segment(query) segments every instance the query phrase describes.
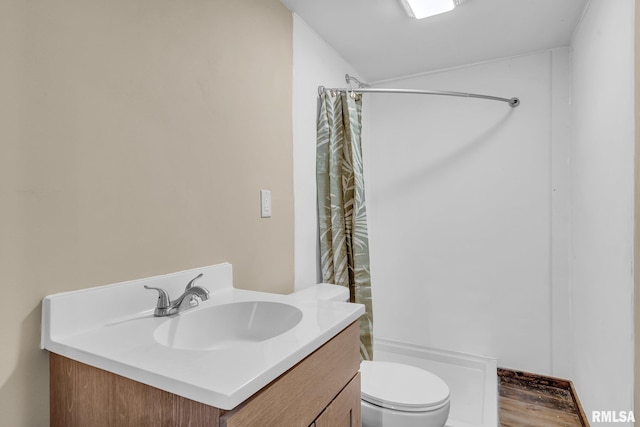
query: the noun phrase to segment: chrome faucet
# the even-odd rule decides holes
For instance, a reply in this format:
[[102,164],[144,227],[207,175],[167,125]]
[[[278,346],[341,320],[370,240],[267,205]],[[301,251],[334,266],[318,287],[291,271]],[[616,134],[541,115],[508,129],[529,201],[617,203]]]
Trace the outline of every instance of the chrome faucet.
[[175,300],[171,301],[168,293],[164,289],[145,285],[144,288],[158,291],[158,300],[157,305],[154,311],[154,315],[158,317],[168,316],[176,314],[188,309],[199,305],[198,299],[204,301],[209,299],[209,292],[205,287],[194,285],[195,281],[204,275],[201,273],[193,279],[186,285],[185,292]]

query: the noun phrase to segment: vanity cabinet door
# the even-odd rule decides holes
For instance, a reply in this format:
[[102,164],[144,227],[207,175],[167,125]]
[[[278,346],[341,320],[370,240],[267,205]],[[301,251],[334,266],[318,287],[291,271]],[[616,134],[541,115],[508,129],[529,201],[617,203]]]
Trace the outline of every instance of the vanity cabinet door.
[[359,372],[321,414],[312,425],[315,427],[361,427],[361,397],[360,374]]

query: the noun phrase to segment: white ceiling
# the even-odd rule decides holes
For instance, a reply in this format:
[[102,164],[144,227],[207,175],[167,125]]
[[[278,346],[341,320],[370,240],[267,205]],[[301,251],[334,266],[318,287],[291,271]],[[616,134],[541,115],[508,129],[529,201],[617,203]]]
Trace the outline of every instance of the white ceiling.
[[468,0],[451,12],[420,20],[416,20],[407,16],[399,0],[281,0],[290,10],[298,15],[345,58],[368,81],[377,81],[516,55],[569,45],[575,27],[588,0]]

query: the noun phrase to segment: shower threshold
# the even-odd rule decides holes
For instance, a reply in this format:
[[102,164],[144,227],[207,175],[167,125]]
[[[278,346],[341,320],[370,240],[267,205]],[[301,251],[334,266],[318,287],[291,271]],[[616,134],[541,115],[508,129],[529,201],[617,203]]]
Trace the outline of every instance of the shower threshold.
[[403,363],[421,368],[431,372],[443,379],[450,388],[450,412],[446,427],[495,427],[498,423],[498,400],[497,361],[493,358],[424,347],[383,338],[375,337],[374,342],[374,360]]

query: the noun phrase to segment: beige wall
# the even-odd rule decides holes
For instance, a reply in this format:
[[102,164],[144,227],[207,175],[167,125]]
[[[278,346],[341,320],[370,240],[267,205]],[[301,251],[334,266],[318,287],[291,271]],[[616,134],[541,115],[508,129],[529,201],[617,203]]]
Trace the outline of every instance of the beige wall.
[[[43,426],[48,424],[48,389],[47,354],[39,349],[40,300],[47,294],[138,278],[227,261],[233,263],[236,286],[285,293],[293,290],[293,199],[291,116],[292,48],[291,15],[278,0],[91,0],[35,1],[7,0],[0,3],[0,292],[3,303],[0,312],[0,412],[3,426]],[[259,219],[259,192],[261,188],[272,189],[273,218]],[[149,295],[150,306],[155,302],[155,295]]]

